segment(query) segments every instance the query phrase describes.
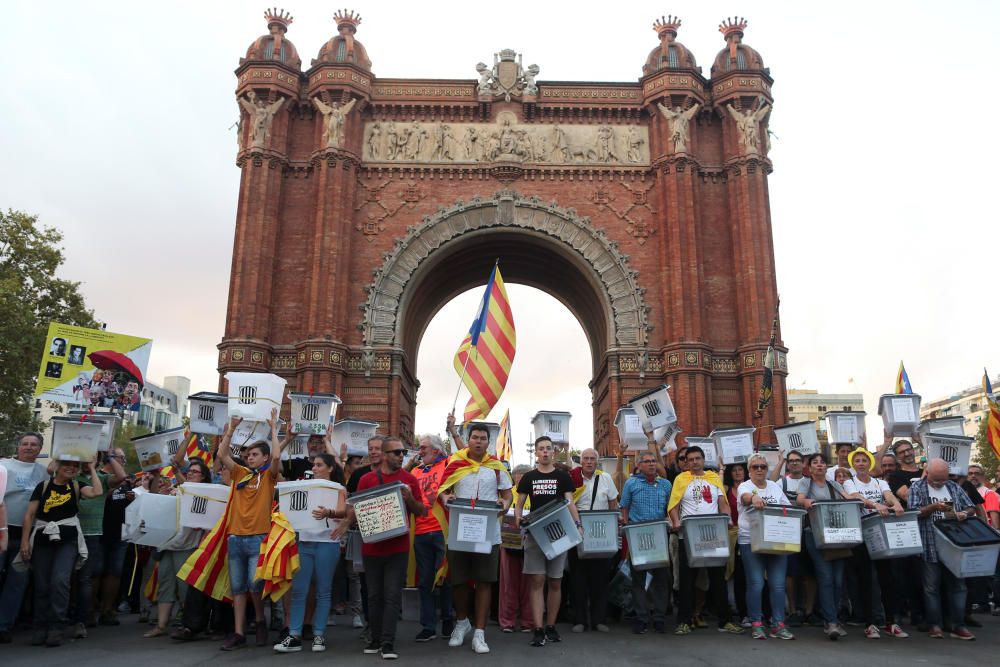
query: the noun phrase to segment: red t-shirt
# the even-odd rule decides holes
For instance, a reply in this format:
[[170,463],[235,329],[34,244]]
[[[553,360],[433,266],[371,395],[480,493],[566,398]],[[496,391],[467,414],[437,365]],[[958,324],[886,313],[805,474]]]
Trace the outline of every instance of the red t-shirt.
[[[408,485],[415,499],[423,504],[424,500],[419,482],[413,475],[401,468],[397,472],[388,474],[381,472],[381,480],[378,473],[374,471],[366,474],[359,481],[357,491],[361,492],[383,484],[389,484],[395,482],[402,482]],[[410,541],[408,533],[397,537],[374,543],[366,543],[362,545],[362,556],[386,556],[409,551]]]
[[423,534],[441,531],[441,527],[436,517],[431,513],[431,509],[436,500],[438,489],[442,481],[444,471],[448,463],[448,457],[441,456],[439,460],[429,466],[418,466],[412,470],[412,475],[418,480],[423,496],[423,503],[427,511],[426,516],[415,518],[415,534]]

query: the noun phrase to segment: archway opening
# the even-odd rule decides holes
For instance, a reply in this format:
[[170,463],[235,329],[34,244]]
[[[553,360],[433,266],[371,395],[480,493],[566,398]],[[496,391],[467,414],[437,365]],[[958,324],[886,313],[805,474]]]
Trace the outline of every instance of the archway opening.
[[[583,449],[593,444],[593,401],[591,389],[593,351],[581,322],[562,302],[543,290],[520,284],[512,284],[507,280],[507,289],[517,328],[517,352],[505,392],[487,420],[498,423],[509,408],[515,463],[527,463],[528,457],[525,445],[533,439],[530,420],[540,410],[569,411],[572,415],[569,438],[571,449]],[[460,378],[453,368],[454,355],[472,320],[482,295],[482,286],[461,292],[442,305],[425,326],[417,345],[416,370],[421,384],[417,396],[415,423],[415,432],[444,434],[446,417],[454,404]],[[460,416],[470,394],[464,387],[460,389],[456,414]]]

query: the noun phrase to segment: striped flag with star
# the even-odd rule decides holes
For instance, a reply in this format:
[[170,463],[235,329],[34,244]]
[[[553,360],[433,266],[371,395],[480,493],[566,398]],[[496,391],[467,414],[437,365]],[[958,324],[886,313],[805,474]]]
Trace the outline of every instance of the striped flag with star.
[[987,401],[988,410],[986,432],[987,441],[990,445],[997,456],[1000,456],[1000,406],[995,395],[986,369],[984,367],[983,388]]
[[463,422],[486,418],[499,399],[505,387],[515,354],[516,338],[513,316],[499,267],[497,262],[493,268],[477,313],[468,333],[462,342],[454,358],[454,368],[471,394],[464,411]]

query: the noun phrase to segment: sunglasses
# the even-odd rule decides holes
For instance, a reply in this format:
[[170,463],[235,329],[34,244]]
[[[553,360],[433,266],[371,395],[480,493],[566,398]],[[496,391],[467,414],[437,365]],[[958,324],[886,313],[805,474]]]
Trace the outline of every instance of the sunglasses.
[[755,464],[748,467],[752,470],[767,470],[768,466],[765,464]]
[[901,455],[913,452],[914,451],[912,448],[909,448],[905,449],[897,450],[896,453],[897,455]]
[[396,449],[394,450],[388,450],[383,453],[386,454],[397,455],[401,456],[405,454],[406,450],[404,449]]

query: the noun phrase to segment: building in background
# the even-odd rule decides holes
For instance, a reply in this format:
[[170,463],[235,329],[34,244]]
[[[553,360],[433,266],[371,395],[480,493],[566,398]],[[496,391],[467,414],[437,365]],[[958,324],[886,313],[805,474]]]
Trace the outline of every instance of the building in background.
[[[960,416],[964,417],[964,432],[966,436],[973,437],[977,435],[982,421],[987,418],[988,410],[987,403],[982,384],[972,386],[948,396],[921,403],[920,419]],[[1000,374],[991,381],[995,390],[1000,382]],[[977,443],[973,443],[972,458],[977,456]]]
[[859,393],[821,393],[813,389],[788,389],[787,394],[788,416],[789,422],[797,422],[812,421],[816,423],[818,437],[824,452],[830,455],[828,444],[826,420],[822,418],[827,412],[840,411],[864,411],[863,395]]

